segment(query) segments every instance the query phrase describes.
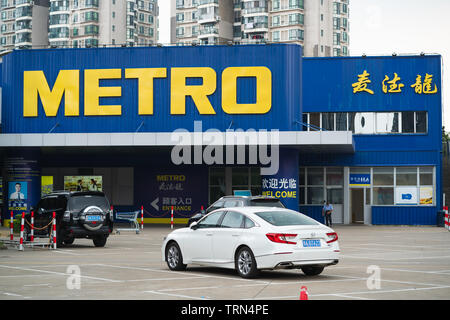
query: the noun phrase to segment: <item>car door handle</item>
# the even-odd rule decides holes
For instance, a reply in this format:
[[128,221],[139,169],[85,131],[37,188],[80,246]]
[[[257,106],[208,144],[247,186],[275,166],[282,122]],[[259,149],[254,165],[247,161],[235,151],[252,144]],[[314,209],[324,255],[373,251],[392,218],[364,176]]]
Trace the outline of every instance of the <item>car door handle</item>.
[[212,236],[214,234],[210,233],[207,233],[206,236]]
[[233,234],[232,237],[239,237],[241,235],[237,234]]

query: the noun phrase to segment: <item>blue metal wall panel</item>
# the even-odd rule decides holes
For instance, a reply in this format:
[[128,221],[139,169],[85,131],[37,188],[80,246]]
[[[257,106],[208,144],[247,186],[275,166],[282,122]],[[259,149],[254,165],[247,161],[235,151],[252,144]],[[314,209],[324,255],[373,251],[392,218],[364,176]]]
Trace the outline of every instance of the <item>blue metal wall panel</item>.
[[322,205],[300,205],[299,209],[299,213],[300,212],[310,217],[323,224],[325,224],[325,221],[323,216],[322,215]]
[[372,224],[377,225],[436,225],[436,207],[422,207],[384,206],[372,206]]
[[318,154],[312,153],[306,154],[300,153],[300,166],[409,166],[436,166],[440,164],[440,153],[435,151],[380,151],[374,152],[362,151],[352,154],[330,154],[324,153]]
[[[203,130],[214,128],[223,131],[227,129],[260,129],[299,130],[299,125],[294,122],[301,119],[301,75],[302,71],[301,58],[302,54],[300,45],[281,44],[277,45],[216,46],[180,47],[114,48],[82,49],[30,50],[15,51],[4,57],[2,82],[3,88],[3,133],[46,133],[57,124],[53,132],[58,133],[89,132],[135,132],[139,126],[141,131],[152,132],[170,132],[181,127],[193,132],[195,120],[202,120]],[[38,118],[26,118],[22,117],[23,101],[23,72],[27,70],[43,70],[51,89],[60,70],[75,70],[80,70],[80,117],[64,117],[62,101],[57,117],[45,117],[43,107],[39,107]],[[255,115],[231,115],[224,112],[221,107],[221,75],[224,68],[238,66],[265,66],[272,71],[272,108],[268,113]],[[217,89],[209,98],[217,115],[200,115],[190,97],[187,98],[186,115],[170,115],[170,71],[171,67],[212,67],[217,73]],[[106,69],[108,68],[122,68],[122,79],[101,81],[101,86],[122,86],[122,94],[121,98],[103,98],[99,103],[105,105],[122,105],[122,116],[83,116],[84,86],[84,69]],[[167,67],[167,78],[154,80],[154,114],[150,116],[139,116],[137,108],[138,94],[137,79],[125,79],[124,68],[154,68]],[[238,81],[243,87],[238,89],[238,101],[248,102],[254,100],[256,81]]]

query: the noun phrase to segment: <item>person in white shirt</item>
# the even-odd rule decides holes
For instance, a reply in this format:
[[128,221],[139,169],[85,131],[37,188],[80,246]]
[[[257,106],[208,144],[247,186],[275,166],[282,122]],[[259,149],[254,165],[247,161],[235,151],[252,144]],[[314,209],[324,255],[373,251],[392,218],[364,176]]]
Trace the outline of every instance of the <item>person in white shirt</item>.
[[325,221],[326,225],[331,227],[332,225],[332,220],[331,216],[333,211],[333,206],[327,201],[323,208],[323,210],[325,217]]
[[15,188],[16,191],[12,193],[11,193],[9,198],[12,200],[25,200],[25,196],[21,191],[21,185],[20,183],[16,183]]

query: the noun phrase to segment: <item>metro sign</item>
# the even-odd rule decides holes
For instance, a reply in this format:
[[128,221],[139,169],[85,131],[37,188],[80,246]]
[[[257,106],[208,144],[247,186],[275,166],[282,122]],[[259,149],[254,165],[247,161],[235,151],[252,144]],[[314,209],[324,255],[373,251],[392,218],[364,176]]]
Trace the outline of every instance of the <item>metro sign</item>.
[[[80,117],[80,90],[84,90],[84,116],[122,116],[122,105],[100,105],[100,98],[109,97],[122,97],[122,87],[100,86],[100,81],[104,79],[122,79],[123,70],[125,79],[138,79],[138,115],[154,115],[154,95],[160,93],[153,90],[154,79],[167,77],[168,68],[130,68],[118,69],[84,69],[84,86],[80,87],[80,70],[60,70],[51,90],[43,70],[23,71],[23,117],[38,117],[38,99],[40,98],[46,117],[56,117],[64,95],[64,116],[69,117]],[[264,114],[269,112],[272,106],[272,73],[269,68],[261,66],[254,66],[250,67],[229,67],[222,70],[221,78],[222,110],[228,114]],[[214,69],[207,67],[176,67],[170,68],[170,115],[186,115],[186,97],[190,96],[201,115],[214,115],[216,112],[208,97],[217,90],[217,74]],[[237,79],[243,77],[256,79],[256,103],[237,103]],[[199,85],[187,85],[186,80],[190,78],[200,78],[203,82]]]

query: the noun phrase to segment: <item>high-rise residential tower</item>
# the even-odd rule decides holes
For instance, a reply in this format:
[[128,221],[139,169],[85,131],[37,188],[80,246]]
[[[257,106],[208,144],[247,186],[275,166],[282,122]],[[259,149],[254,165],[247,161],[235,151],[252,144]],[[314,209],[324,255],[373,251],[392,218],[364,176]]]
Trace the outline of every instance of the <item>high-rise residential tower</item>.
[[0,17],[0,48],[5,49],[26,48],[46,46],[48,43],[48,35],[47,35],[49,15],[49,0],[1,0]]
[[349,38],[348,34],[349,24],[349,0],[172,0],[172,24],[171,43],[188,44],[195,43],[204,44],[245,43],[274,42],[295,43],[302,45],[306,56],[337,56],[348,55]]
[[2,0],[0,11],[1,16],[0,27],[0,49],[54,47],[84,47],[104,45],[150,45],[157,42],[158,36],[158,15],[159,9],[157,0],[26,0]]

